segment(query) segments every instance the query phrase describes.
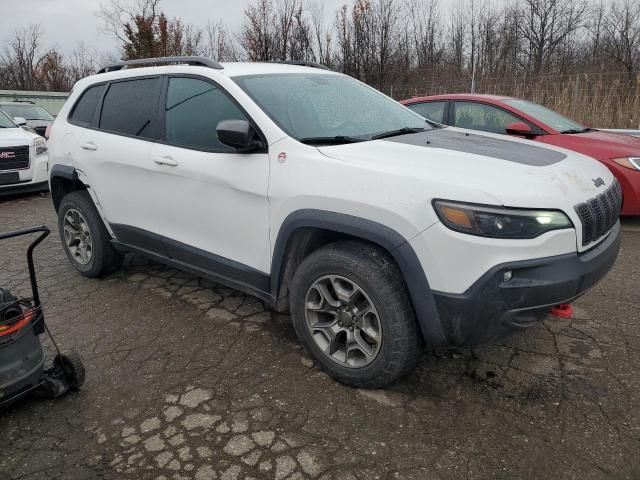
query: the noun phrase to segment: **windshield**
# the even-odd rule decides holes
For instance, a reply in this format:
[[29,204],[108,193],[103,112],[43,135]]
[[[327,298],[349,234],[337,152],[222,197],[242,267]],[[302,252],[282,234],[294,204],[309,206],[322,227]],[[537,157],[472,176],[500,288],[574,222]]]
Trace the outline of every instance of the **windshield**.
[[1,108],[10,116],[14,118],[19,117],[25,118],[27,120],[33,120],[52,121],[53,117],[43,108],[37,105],[27,104],[22,105],[2,105]]
[[1,111],[0,112],[0,128],[17,128],[17,125],[5,114]]
[[577,133],[590,130],[588,128],[545,107],[528,101],[515,99],[513,100],[504,100],[504,103],[509,105],[521,111],[560,132],[567,132]]
[[388,136],[404,134],[433,128],[426,120],[383,94],[348,76],[323,74],[272,74],[235,77],[234,81],[255,101],[276,124],[292,137],[302,141],[311,141],[319,139],[333,139],[339,141],[365,141],[381,135]]

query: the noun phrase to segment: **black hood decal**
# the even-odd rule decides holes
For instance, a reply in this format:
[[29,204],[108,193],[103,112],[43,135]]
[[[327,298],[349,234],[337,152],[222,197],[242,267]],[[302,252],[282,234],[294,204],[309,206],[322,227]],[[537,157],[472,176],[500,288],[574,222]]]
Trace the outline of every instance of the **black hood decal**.
[[524,144],[508,140],[497,139],[474,134],[454,131],[444,128],[441,128],[418,133],[393,137],[383,140],[386,141],[421,146],[428,148],[439,148],[474,154],[537,167],[548,166],[560,162],[566,158],[565,154],[547,148]]

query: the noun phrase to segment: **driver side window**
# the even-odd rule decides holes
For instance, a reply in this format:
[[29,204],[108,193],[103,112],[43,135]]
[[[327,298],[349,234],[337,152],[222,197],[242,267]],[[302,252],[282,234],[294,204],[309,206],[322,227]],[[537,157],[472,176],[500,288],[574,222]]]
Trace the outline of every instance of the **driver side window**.
[[218,123],[224,120],[248,120],[245,115],[235,103],[218,87],[214,84],[203,80],[187,77],[174,77],[169,79],[165,111],[165,141],[172,145],[208,151],[221,152],[234,152],[233,148],[224,145],[218,139],[216,131]]
[[489,105],[472,102],[463,102],[455,101],[454,120],[453,125],[456,127],[493,133],[506,134],[506,126],[515,122],[520,122],[523,120],[503,110]]

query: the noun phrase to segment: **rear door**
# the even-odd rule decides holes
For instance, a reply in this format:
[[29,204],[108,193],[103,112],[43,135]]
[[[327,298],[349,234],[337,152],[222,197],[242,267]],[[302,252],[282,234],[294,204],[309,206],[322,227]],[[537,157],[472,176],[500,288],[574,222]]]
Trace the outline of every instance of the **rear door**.
[[270,263],[268,184],[269,176],[269,160],[266,150],[243,154],[220,143],[216,131],[218,123],[224,120],[252,120],[235,100],[218,84],[207,78],[185,75],[167,77],[163,104],[163,139],[152,147],[152,158],[155,163],[155,184],[160,196],[158,204],[158,227],[170,257],[265,291],[268,287],[268,275]]
[[427,119],[440,124],[447,124],[447,109],[448,101],[428,101],[430,102],[414,103],[406,106],[416,113]]
[[[162,80],[160,76],[130,78],[112,82],[103,85],[97,109],[88,128],[84,128],[78,143],[75,166],[84,173],[102,212],[119,241],[151,251],[162,251],[162,242],[157,241],[156,205],[162,195],[154,186],[152,176],[156,167],[150,157],[151,149],[158,132],[157,116]],[[70,123],[74,122],[74,116],[82,102],[82,98],[72,113]]]

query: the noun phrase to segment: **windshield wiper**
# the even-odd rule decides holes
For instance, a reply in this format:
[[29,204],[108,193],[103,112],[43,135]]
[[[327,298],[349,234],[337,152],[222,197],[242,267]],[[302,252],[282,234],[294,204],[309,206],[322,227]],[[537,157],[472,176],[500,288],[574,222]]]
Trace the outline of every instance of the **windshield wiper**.
[[333,137],[311,137],[299,139],[300,143],[311,145],[334,145],[356,143],[366,141],[363,139],[354,137],[344,136],[335,136]]
[[580,129],[570,129],[559,132],[562,134],[576,134],[585,133],[591,131],[595,130],[594,129],[587,127],[588,128]]
[[372,136],[371,139],[374,140],[388,138],[402,135],[422,132],[427,129],[420,127],[403,127],[403,128],[382,133]]

